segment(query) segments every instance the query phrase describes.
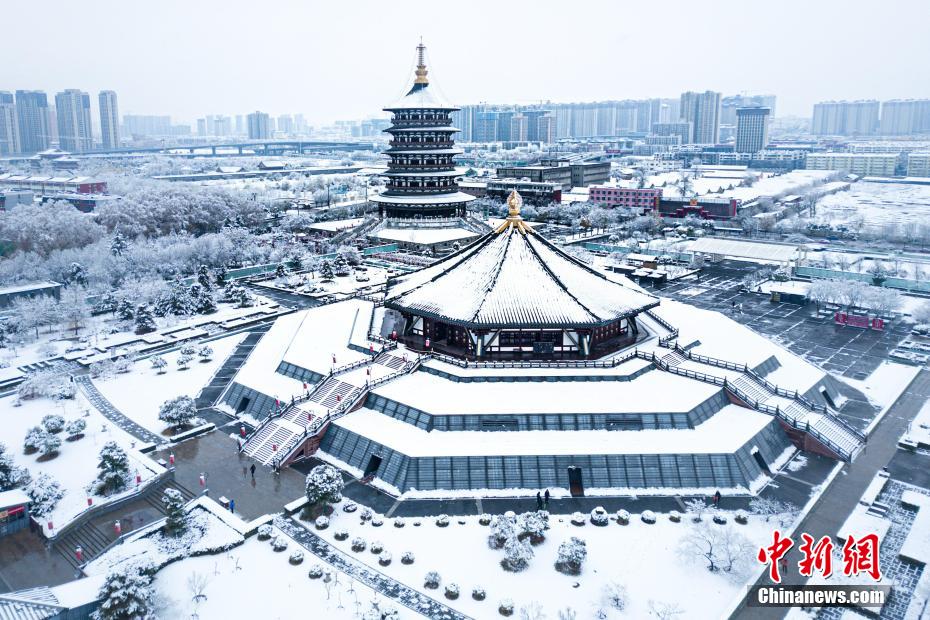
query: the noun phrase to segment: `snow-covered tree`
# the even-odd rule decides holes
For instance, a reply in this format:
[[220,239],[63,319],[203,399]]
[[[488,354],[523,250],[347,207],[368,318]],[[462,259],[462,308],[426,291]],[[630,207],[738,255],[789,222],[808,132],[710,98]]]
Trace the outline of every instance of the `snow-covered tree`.
[[506,541],[503,548],[505,556],[501,561],[501,566],[506,570],[513,572],[519,572],[526,569],[534,554],[533,550],[528,541],[522,541],[515,536]]
[[69,268],[69,272],[67,278],[67,283],[71,285],[86,286],[88,281],[87,278],[87,271],[84,266],[76,262],[72,262]]
[[528,539],[532,545],[537,545],[541,543],[545,540],[545,531],[548,527],[548,514],[543,511],[522,513],[516,522],[519,538],[524,539]]
[[605,584],[602,589],[601,596],[603,604],[609,608],[620,611],[624,610],[627,604],[628,598],[626,587],[619,583],[614,581],[610,581]]
[[211,292],[213,288],[208,266],[203,264],[198,268],[197,281],[204,291]]
[[204,345],[198,349],[197,354],[203,362],[207,362],[211,360],[213,355],[213,349],[208,345]]
[[29,511],[35,516],[42,517],[49,515],[53,510],[65,493],[61,488],[60,484],[45,472],[41,473],[25,487],[25,491],[33,501]]
[[173,315],[180,316],[187,316],[195,313],[194,304],[191,298],[190,291],[184,285],[180,278],[176,278],[170,286],[157,301],[155,307],[155,311],[156,315],[161,316]]
[[128,246],[125,237],[118,231],[116,231],[110,243],[110,251],[113,256],[122,256]]
[[37,449],[41,456],[48,456],[57,453],[57,452],[61,446],[62,441],[57,435],[46,432],[40,438],[38,442]]
[[275,278],[282,278],[286,276],[286,269],[284,263],[280,263],[276,266],[275,273]]
[[135,333],[140,335],[150,333],[156,330],[157,326],[154,315],[148,305],[140,304],[135,311]]
[[558,554],[555,566],[556,570],[568,574],[575,575],[579,574],[587,555],[586,545],[585,541],[576,537],[572,537],[561,543],[558,549]]
[[29,472],[25,468],[16,465],[11,454],[9,454],[5,445],[0,442],[0,492],[21,486],[28,483],[30,478]]
[[333,264],[330,260],[324,260],[321,264],[319,269],[320,275],[322,281],[332,281],[335,275]]
[[24,438],[24,452],[29,453],[37,451],[44,442],[49,433],[42,426],[35,426],[28,430]]
[[228,272],[225,266],[221,264],[214,272],[215,282],[218,287],[225,287],[227,283]]
[[735,531],[732,526],[720,527],[716,525],[702,523],[693,525],[687,534],[681,539],[678,551],[684,560],[693,562],[700,561],[706,564],[708,570],[712,572],[723,570],[728,573],[739,572],[743,561],[751,555],[751,546],[747,539]]
[[58,414],[48,414],[42,418],[41,423],[45,430],[51,433],[59,433],[64,429],[65,421],[64,417]]
[[99,607],[92,615],[93,620],[145,620],[152,617],[155,610],[154,595],[151,584],[153,579],[144,568],[134,565],[129,566],[121,565],[109,573],[106,577],[98,595],[102,602]]
[[659,620],[673,620],[684,614],[685,610],[680,607],[677,603],[668,603],[660,601],[650,600],[648,604],[651,614]]
[[362,261],[362,256],[358,249],[352,246],[342,245],[337,250],[338,257],[343,259],[348,265],[359,265]]
[[155,369],[158,374],[164,374],[168,365],[166,360],[161,356],[157,355],[152,357],[150,362],[153,369]]
[[491,519],[490,528],[490,533],[488,537],[488,546],[493,549],[501,549],[509,539],[516,538],[518,533],[515,519],[507,515],[497,515]]
[[83,435],[84,431],[86,428],[86,423],[82,418],[77,418],[67,422],[65,426],[65,432],[68,438],[72,440],[78,438]]
[[181,493],[176,489],[169,488],[165,490],[162,500],[165,507],[166,517],[165,530],[169,533],[177,536],[187,530],[189,523],[184,499]]
[[685,502],[685,507],[687,512],[692,515],[692,520],[695,522],[700,522],[704,513],[707,509],[707,505],[705,500],[701,498],[693,498]]
[[130,321],[134,319],[135,310],[135,306],[131,300],[123,297],[117,304],[116,313],[118,318],[123,321]]
[[125,451],[114,441],[108,441],[102,448],[100,454],[100,460],[97,467],[99,471],[96,479],[98,492],[105,494],[122,490],[127,486],[129,471],[129,458]]
[[341,474],[337,469],[328,465],[318,465],[312,469],[306,478],[306,492],[311,512],[316,513],[324,512],[330,504],[338,502],[342,499],[342,491],[344,484]]
[[199,283],[194,283],[190,288],[189,295],[193,310],[200,314],[210,314],[217,311],[217,306],[212,294],[209,290],[203,289]]
[[181,353],[178,357],[176,363],[179,370],[184,370],[188,368],[193,358],[193,355],[185,353]]
[[188,425],[197,414],[197,409],[195,401],[189,396],[184,395],[168,400],[161,405],[159,410],[158,419],[173,427],[178,428]]

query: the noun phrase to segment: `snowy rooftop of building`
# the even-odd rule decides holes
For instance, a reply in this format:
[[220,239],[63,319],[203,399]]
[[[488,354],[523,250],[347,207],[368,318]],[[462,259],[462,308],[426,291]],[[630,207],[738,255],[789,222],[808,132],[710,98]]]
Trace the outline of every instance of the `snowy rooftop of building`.
[[402,228],[398,229],[386,228],[376,232],[373,236],[386,241],[407,243],[423,245],[430,245],[458,241],[477,237],[476,233],[463,228],[455,227],[451,228]]
[[36,291],[60,287],[62,285],[53,281],[38,281],[4,287],[0,288],[0,296],[23,292]]
[[552,244],[523,226],[517,210],[520,226],[505,225],[464,249],[425,269],[389,280],[386,304],[396,309],[471,326],[572,326],[605,324],[640,312],[659,303],[657,298],[614,282],[563,252]]
[[688,251],[778,262],[784,262],[792,260],[798,257],[798,246],[793,244],[778,244],[709,237],[704,237],[694,240],[685,242],[680,246]]
[[317,222],[309,226],[309,229],[330,232],[335,232],[340,231],[358,226],[364,221],[364,218],[353,218],[351,219]]
[[583,454],[726,454],[735,452],[773,420],[770,416],[734,405],[727,405],[718,413],[692,429],[652,429],[635,431],[580,430],[570,432],[556,431],[519,431],[497,432],[471,431],[427,431],[367,408],[362,408],[345,416],[333,423],[355,433],[374,440],[411,457],[450,456],[566,455]]
[[31,503],[32,501],[28,494],[27,494],[21,489],[13,489],[6,491],[0,492],[0,508],[7,508]]
[[653,371],[641,375],[631,381],[559,382],[486,382],[482,383],[456,382],[428,372],[416,372],[379,387],[374,392],[380,396],[435,415],[547,414],[584,413],[598,414],[617,413],[686,413],[720,391],[720,387],[669,373]]
[[423,205],[457,203],[474,201],[477,197],[461,192],[452,192],[448,193],[423,195],[407,195],[403,196],[393,195],[388,195],[384,193],[374,196],[370,196],[369,201],[379,203],[400,204]]

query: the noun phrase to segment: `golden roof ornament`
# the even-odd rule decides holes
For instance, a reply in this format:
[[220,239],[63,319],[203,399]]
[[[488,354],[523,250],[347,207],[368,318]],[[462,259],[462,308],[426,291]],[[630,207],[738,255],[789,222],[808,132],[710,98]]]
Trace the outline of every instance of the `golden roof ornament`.
[[418,59],[417,67],[415,73],[416,75],[415,84],[428,84],[427,72],[428,73],[425,62],[425,46],[423,45],[422,39],[417,47]]
[[524,234],[535,232],[524,221],[520,214],[523,203],[522,196],[514,189],[508,197],[507,201],[508,209],[508,216],[495,232],[500,233],[511,227]]

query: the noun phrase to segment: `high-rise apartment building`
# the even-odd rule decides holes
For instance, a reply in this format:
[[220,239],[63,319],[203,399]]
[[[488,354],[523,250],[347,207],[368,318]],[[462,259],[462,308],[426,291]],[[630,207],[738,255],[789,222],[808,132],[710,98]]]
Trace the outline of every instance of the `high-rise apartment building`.
[[772,118],[775,114],[775,109],[776,95],[735,95],[721,98],[721,106],[720,125],[736,125],[737,120],[736,115],[736,110],[740,108],[759,107],[769,108],[770,112],[768,117]]
[[196,122],[197,122],[197,135],[203,137],[208,136],[207,119],[205,118],[198,118]]
[[50,141],[49,120],[49,108],[46,93],[42,91],[33,91],[17,90],[15,100],[17,119],[19,130],[21,153],[33,153],[47,149]]
[[681,120],[692,123],[692,131],[691,142],[698,144],[716,144],[719,139],[721,96],[718,92],[708,91],[701,93],[688,91],[682,94],[680,98],[680,116]]
[[754,153],[764,149],[768,142],[768,120],[770,112],[769,108],[763,107],[747,107],[736,109],[736,141],[735,150],[739,153]]
[[881,115],[880,126],[882,135],[910,135],[930,133],[930,99],[922,99],[918,100],[911,99],[907,100],[894,100],[886,101],[881,104]]
[[680,139],[680,144],[688,144],[691,140],[691,136],[693,132],[692,123],[688,122],[679,121],[677,122],[666,122],[654,123],[652,126],[652,133],[657,136],[678,136]]
[[5,91],[0,91],[0,154],[12,154],[19,153],[21,149],[14,97],[12,93]]
[[285,134],[294,134],[294,123],[292,115],[280,115],[277,120],[277,130]]
[[123,115],[123,125],[125,132],[133,136],[167,136],[172,134],[171,123],[171,116],[135,115]]
[[213,127],[213,135],[218,136],[229,136],[232,132],[232,121],[230,117],[221,115],[214,116]]
[[246,133],[245,120],[244,115],[235,115],[235,131],[236,135],[243,135]]
[[116,93],[111,90],[100,91],[98,98],[102,147],[107,149],[118,148],[120,144],[117,97]]
[[55,100],[56,104],[57,124],[61,149],[71,152],[82,152],[92,150],[93,146],[90,98],[88,93],[75,89],[68,89],[56,94]]
[[266,113],[258,111],[248,114],[247,118],[248,138],[254,140],[266,140],[271,138],[271,131],[270,116]]
[[833,101],[816,103],[814,107],[811,133],[815,135],[832,135],[857,136],[874,135],[879,129],[879,102],[874,100],[863,101]]

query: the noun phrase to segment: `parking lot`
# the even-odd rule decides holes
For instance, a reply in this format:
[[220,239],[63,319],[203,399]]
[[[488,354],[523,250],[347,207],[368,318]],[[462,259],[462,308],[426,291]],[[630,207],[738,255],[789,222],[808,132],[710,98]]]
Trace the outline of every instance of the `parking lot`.
[[788,303],[772,303],[768,295],[739,292],[743,277],[761,268],[758,264],[735,261],[723,261],[705,268],[699,277],[690,277],[662,287],[657,293],[701,308],[725,312],[736,320],[769,337],[828,371],[853,379],[865,379],[908,334],[908,328],[902,321],[892,321],[886,324],[884,331],[836,326],[829,317],[817,317],[814,304],[802,306]]

